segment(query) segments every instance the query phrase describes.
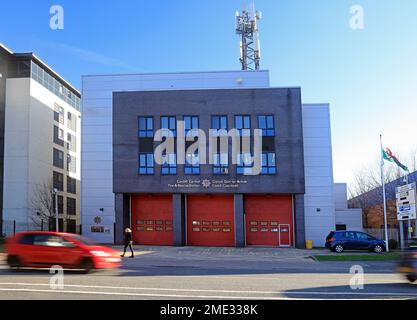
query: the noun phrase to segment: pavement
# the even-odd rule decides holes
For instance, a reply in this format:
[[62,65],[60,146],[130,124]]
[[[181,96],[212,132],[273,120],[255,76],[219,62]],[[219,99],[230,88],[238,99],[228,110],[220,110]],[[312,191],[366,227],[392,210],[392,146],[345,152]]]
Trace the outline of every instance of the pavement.
[[[417,286],[406,282],[401,276],[395,273],[396,263],[385,261],[347,262],[317,262],[307,257],[318,254],[330,254],[325,250],[301,250],[290,248],[199,248],[187,247],[183,248],[161,247],[134,247],[137,255],[135,259],[125,258],[122,267],[116,270],[95,272],[89,275],[83,275],[76,272],[65,272],[63,289],[54,289],[54,278],[48,271],[30,270],[19,272],[9,271],[4,263],[0,267],[0,299],[49,300],[117,299],[186,300],[222,300],[226,299],[239,300],[338,299],[417,299]],[[350,272],[353,265],[364,270],[364,289],[353,290],[349,284],[358,284],[357,279]],[[116,247],[117,251],[122,251],[121,247]]]

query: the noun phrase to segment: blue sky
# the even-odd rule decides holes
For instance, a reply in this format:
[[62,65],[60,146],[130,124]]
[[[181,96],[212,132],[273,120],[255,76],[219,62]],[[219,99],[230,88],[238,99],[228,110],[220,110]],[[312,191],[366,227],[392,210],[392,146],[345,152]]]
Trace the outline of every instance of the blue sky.
[[[331,103],[334,165],[335,180],[339,182],[350,181],[355,170],[369,164],[375,164],[379,154],[379,134],[383,133],[385,144],[407,161],[411,151],[417,147],[414,128],[417,117],[417,0],[256,0],[257,6],[264,14],[261,24],[262,68],[271,70],[271,85],[276,86],[301,86],[304,103],[327,102]],[[82,74],[176,71],[234,70],[240,68],[238,60],[238,39],[234,32],[235,23],[234,12],[243,7],[244,0],[179,0],[175,1],[161,0],[91,0],[87,1],[71,0],[44,1],[21,0],[2,2],[2,18],[0,22],[0,41],[16,52],[33,51],[75,86],[80,87]],[[52,31],[49,27],[49,8],[55,4],[63,6],[65,13],[65,29]],[[365,30],[352,30],[349,25],[351,5],[362,5],[365,13]]]

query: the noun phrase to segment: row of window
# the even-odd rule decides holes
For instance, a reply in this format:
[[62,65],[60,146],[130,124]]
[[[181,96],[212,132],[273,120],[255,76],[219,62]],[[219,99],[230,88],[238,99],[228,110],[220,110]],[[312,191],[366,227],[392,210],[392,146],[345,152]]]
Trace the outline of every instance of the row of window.
[[[76,199],[71,198],[67,197],[66,200],[66,214],[69,215],[76,215]],[[58,213],[60,214],[64,214],[64,197],[62,196],[58,196]],[[53,195],[53,205],[54,211],[56,207],[55,198]]]
[[[58,168],[63,169],[64,169],[64,152],[54,148],[53,151],[53,165]],[[73,156],[68,154],[67,157],[67,165],[66,170],[71,173],[76,173],[76,157]]]
[[77,110],[80,110],[80,98],[68,88],[62,84],[56,79],[53,77],[41,67],[32,61],[31,66],[31,77],[47,89]]
[[[153,138],[155,129],[153,117],[139,117],[138,122],[139,130],[138,134],[140,138]],[[274,116],[270,115],[261,115],[257,117],[258,121],[258,128],[262,130],[263,136],[275,137],[275,131]],[[251,115],[235,115],[235,129],[238,130],[241,136],[250,136],[251,124]],[[162,116],[160,119],[160,128],[163,129],[169,130],[173,133],[174,137],[177,136],[177,120],[175,116]],[[228,130],[228,117],[225,115],[216,115],[211,117],[211,128],[217,130]],[[199,128],[199,116],[183,116],[185,136],[191,131]]]
[[[53,134],[54,143],[62,147],[64,147],[65,143],[64,138],[64,130],[58,127],[59,126],[54,126],[54,136]],[[73,135],[69,133],[67,133],[67,141],[66,146],[67,150],[68,150],[72,152],[76,152],[76,136]]]
[[[56,172],[53,172],[53,188],[58,190],[59,191],[64,192],[64,175],[60,173]],[[66,182],[67,189],[66,193],[77,194],[77,186],[76,179],[70,178],[72,177],[67,176],[67,184]]]
[[[64,108],[58,105],[55,105],[54,110],[54,120],[59,123],[64,125],[65,123],[65,112]],[[67,127],[76,133],[77,129],[77,116],[71,113],[72,112],[67,112]]]
[[[151,153],[139,153],[139,175],[155,175],[155,166],[154,155]],[[262,166],[261,175],[273,175],[277,173],[276,160],[276,154],[272,152],[262,153],[261,164]],[[218,175],[225,175],[229,174],[229,159],[227,154],[214,154],[213,174]],[[186,154],[186,162],[184,166],[184,173],[187,175],[199,175],[201,171],[198,154]],[[161,175],[177,175],[177,161],[175,154],[170,154],[165,156],[165,161],[161,167]],[[253,163],[249,165],[251,154],[239,154],[236,169],[238,174],[251,174],[253,167]]]

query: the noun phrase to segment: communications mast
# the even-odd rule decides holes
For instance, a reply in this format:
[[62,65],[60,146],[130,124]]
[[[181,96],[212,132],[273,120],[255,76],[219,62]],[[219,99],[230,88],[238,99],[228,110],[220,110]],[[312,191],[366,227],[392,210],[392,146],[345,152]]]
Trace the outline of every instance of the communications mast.
[[256,11],[254,2],[252,0],[252,13],[245,9],[241,13],[236,11],[237,23],[236,32],[240,38],[240,61],[242,66],[242,70],[260,70],[260,58],[261,60],[259,34],[258,23],[262,18],[262,14],[260,11]]

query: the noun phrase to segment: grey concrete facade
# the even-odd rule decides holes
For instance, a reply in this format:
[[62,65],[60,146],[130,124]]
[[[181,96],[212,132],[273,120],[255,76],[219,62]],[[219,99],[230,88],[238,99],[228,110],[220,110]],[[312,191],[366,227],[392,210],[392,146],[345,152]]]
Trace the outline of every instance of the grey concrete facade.
[[[173,194],[174,245],[179,246],[186,245],[186,212],[184,195],[200,193],[207,194],[234,194],[235,242],[236,247],[244,247],[246,243],[245,232],[245,205],[244,200],[246,194],[261,194],[294,195],[294,220],[296,231],[295,243],[297,247],[304,247],[305,241],[303,198],[305,191],[303,133],[301,102],[301,92],[299,88],[267,88],[263,89],[234,89],[208,90],[117,92],[113,93],[113,191],[116,195],[116,233],[120,235],[122,230],[121,223],[126,224],[126,219],[129,215],[129,207],[124,205],[125,197],[136,194]],[[177,121],[182,121],[184,116],[195,116],[199,116],[199,127],[206,132],[211,128],[211,116],[216,115],[226,115],[228,119],[228,130],[234,129],[234,115],[251,115],[251,131],[258,128],[257,115],[273,115],[275,120],[275,131],[274,148],[278,170],[277,174],[271,175],[248,176],[238,175],[230,157],[232,146],[231,139],[229,139],[229,175],[213,175],[211,165],[201,165],[201,175],[185,175],[183,165],[177,165],[177,175],[162,175],[160,166],[155,163],[155,174],[148,176],[138,174],[139,139],[138,134],[138,117],[154,117],[154,131],[160,129],[160,116],[176,116]],[[202,184],[203,180],[215,181],[219,180],[240,181],[244,182],[233,187],[212,184],[208,187]],[[197,186],[191,187],[175,186],[178,181],[191,180],[197,181]]]

